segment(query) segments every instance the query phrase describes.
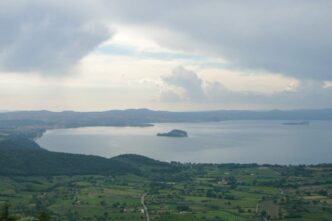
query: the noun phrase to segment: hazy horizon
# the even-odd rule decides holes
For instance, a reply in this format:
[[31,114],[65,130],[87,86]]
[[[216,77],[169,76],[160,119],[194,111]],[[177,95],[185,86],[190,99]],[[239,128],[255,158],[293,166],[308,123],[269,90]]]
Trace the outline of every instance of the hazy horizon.
[[280,109],[276,108],[272,109],[223,109],[207,109],[189,110],[191,109],[185,110],[177,110],[157,109],[141,107],[137,107],[139,108],[124,108],[122,109],[118,108],[112,109],[92,110],[61,110],[39,109],[28,109],[6,110],[0,110],[0,113],[9,112],[27,112],[31,111],[35,112],[42,111],[53,112],[57,113],[66,112],[83,112],[87,113],[92,112],[97,112],[118,111],[139,110],[146,110],[158,112],[158,111],[165,112],[208,112],[229,111],[247,111],[260,112],[279,111],[283,112],[283,111],[287,112],[288,111],[313,111],[328,110],[332,110],[332,108],[308,108]]

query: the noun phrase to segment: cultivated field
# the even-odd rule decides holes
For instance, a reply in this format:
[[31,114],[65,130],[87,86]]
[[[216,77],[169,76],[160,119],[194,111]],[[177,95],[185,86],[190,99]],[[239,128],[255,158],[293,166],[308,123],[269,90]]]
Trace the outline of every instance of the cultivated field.
[[238,165],[234,164],[220,165],[197,165],[172,163],[172,169],[155,171],[145,167],[142,174],[136,175],[131,174],[112,176],[54,176],[44,177],[26,176],[0,177],[0,204],[10,204],[10,213],[21,220],[34,220],[42,212],[49,214],[53,220],[124,220],[129,221],[144,220],[140,198],[146,192],[145,202],[148,208],[151,220],[161,221],[238,220],[311,220],[332,220],[332,167],[327,165],[317,166],[295,166],[291,167],[279,166]]

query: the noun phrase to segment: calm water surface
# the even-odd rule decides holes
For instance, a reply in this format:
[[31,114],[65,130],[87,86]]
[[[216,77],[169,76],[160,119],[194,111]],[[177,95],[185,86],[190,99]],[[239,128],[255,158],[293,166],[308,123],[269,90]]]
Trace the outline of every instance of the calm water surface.
[[[130,153],[140,154],[164,161],[179,161],[184,162],[227,163],[231,162],[244,163],[298,164],[321,163],[332,163],[332,121],[313,121],[308,125],[285,125],[280,121],[226,121],[213,123],[169,123],[157,124],[153,127],[93,127],[49,130],[37,141],[41,146],[49,150],[61,152],[89,154],[110,157],[121,154]],[[185,129],[189,134],[189,138],[156,137],[157,132],[167,132],[173,129]]]

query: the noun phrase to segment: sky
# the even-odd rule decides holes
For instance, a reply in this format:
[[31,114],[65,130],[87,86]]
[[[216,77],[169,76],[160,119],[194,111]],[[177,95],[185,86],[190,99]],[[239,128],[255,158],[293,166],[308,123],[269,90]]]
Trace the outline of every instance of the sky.
[[0,2],[0,110],[54,110],[98,111],[113,109],[148,108],[157,110],[188,111],[226,109],[283,109],[332,108],[332,0],[276,0],[237,0],[233,1],[219,0],[167,0],[47,0],[12,0]]

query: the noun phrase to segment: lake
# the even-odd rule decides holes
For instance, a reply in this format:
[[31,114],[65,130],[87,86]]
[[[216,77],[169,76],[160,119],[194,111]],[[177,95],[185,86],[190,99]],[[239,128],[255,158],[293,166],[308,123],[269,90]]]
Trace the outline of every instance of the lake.
[[[258,163],[281,164],[305,164],[332,163],[332,121],[311,121],[309,125],[283,125],[284,121],[221,121],[223,122],[193,123],[158,123],[151,127],[92,127],[48,130],[36,143],[51,151],[97,155],[107,157],[112,157],[120,154],[131,153],[138,154],[165,161],[197,162],[212,163]],[[173,129],[181,129],[188,132],[189,138],[156,137],[157,133],[169,131]]]

